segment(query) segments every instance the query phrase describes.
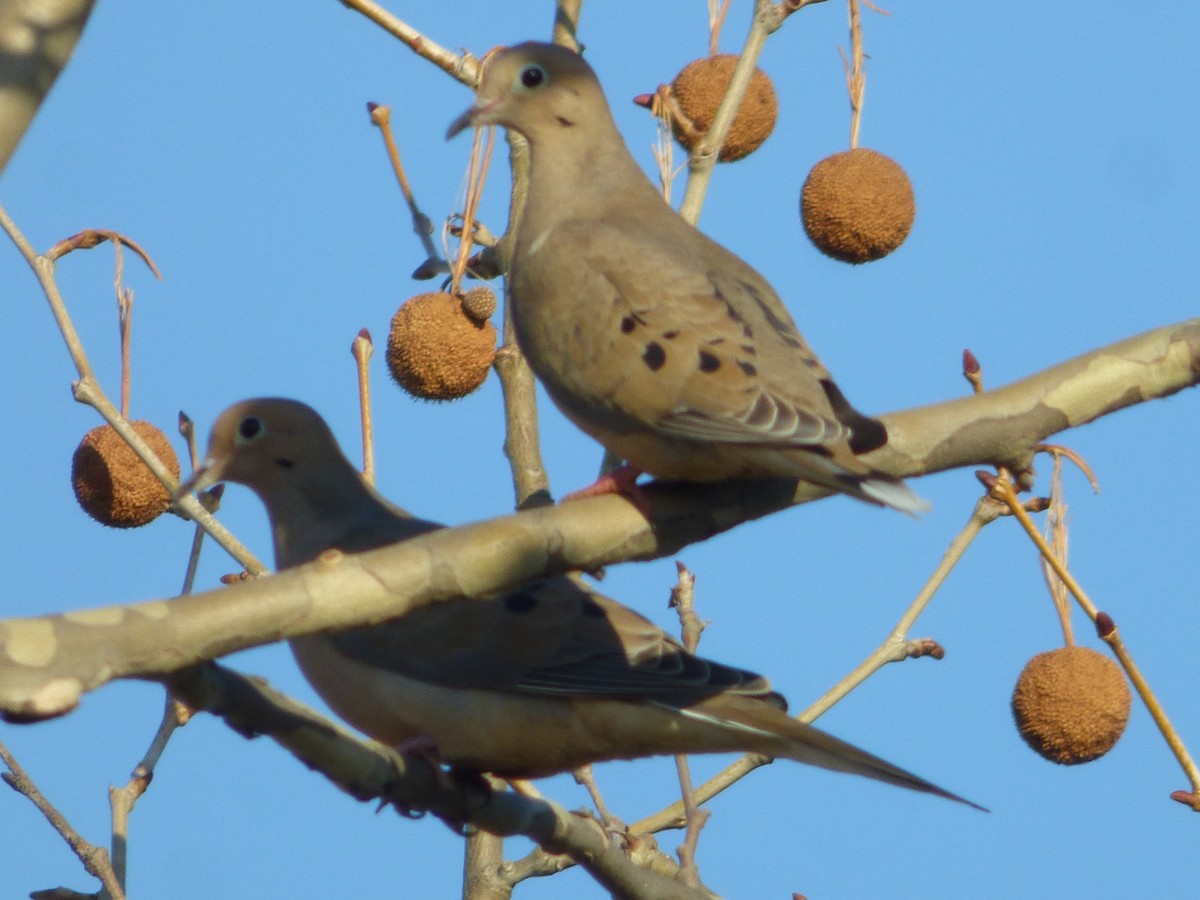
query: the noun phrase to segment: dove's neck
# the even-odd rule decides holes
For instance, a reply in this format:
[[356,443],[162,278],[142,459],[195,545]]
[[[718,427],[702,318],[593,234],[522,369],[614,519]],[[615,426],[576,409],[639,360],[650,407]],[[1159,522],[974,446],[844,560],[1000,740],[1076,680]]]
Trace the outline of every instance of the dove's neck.
[[590,123],[533,136],[530,141],[529,185],[525,209],[522,214],[522,236],[532,243],[540,236],[564,221],[579,219],[604,218],[608,210],[615,206],[626,207],[632,202],[666,202],[630,153],[610,116],[606,115]]
[[402,511],[390,505],[364,483],[356,470],[347,464],[290,470],[268,489],[256,490],[266,506],[271,524],[277,569],[285,569],[311,561],[328,549],[335,548],[348,552],[359,552],[399,540],[405,533],[408,523],[417,524]]

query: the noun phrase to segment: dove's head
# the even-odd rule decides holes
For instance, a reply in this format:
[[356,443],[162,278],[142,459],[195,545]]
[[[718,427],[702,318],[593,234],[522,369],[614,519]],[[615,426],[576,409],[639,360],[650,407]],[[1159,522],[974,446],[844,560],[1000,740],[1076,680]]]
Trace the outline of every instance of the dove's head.
[[203,489],[222,481],[232,481],[249,486],[261,495],[268,494],[280,484],[302,482],[312,473],[347,465],[327,424],[315,410],[301,402],[280,398],[259,398],[242,401],[228,408],[218,417],[212,429],[205,458],[196,472],[179,490],[179,494]]
[[472,126],[499,125],[518,131],[533,143],[543,135],[561,133],[571,128],[582,138],[589,129],[611,123],[606,101],[594,72],[579,54],[554,44],[527,42],[485,56],[474,105],[452,123],[447,133],[447,139]]

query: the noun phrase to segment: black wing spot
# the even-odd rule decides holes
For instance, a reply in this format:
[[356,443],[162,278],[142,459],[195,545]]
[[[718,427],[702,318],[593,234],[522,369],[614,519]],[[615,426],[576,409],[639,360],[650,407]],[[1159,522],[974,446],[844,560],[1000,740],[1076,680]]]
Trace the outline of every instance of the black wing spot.
[[295,462],[291,458],[281,457],[275,459],[275,464],[281,468],[288,470],[294,469]]
[[620,323],[620,329],[622,333],[627,334],[631,333],[637,325],[635,317],[630,315],[623,317]]
[[679,336],[680,332],[676,329],[675,329],[664,332],[662,335],[663,338],[667,340],[673,340]]
[[720,359],[715,355],[702,350],[699,353],[699,368],[701,372],[710,373],[717,371],[721,365]]
[[758,374],[755,366],[751,363],[746,361],[738,360],[737,362],[739,367],[743,372],[746,375],[750,377],[754,377]]
[[[724,304],[727,317],[735,323],[740,325],[743,336],[749,340],[753,340],[753,332],[749,324],[745,320],[744,316],[740,314],[728,298],[724,294],[716,280],[710,275],[709,280],[712,287],[714,296]],[[750,286],[742,285],[747,288]]]
[[662,346],[656,342],[651,342],[646,347],[645,351],[642,356],[644,363],[653,371],[659,370],[666,363],[666,353]]
[[744,323],[744,317],[737,310],[725,294],[715,279],[710,276],[709,280],[713,290],[714,296],[721,300],[725,307],[726,314],[729,319],[736,323]]
[[803,345],[793,324],[775,313],[764,299],[762,295],[755,286],[746,282],[740,282],[741,286],[748,292],[768,322],[786,344],[796,349],[802,349]]
[[504,606],[507,611],[520,614],[529,612],[536,608],[539,599],[534,595],[524,591],[506,595],[503,600]]

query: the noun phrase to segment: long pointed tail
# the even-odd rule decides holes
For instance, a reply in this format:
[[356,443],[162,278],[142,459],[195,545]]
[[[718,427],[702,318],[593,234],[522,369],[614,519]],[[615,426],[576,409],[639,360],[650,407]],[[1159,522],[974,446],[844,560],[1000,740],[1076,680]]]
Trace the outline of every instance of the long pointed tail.
[[731,729],[741,732],[742,745],[748,747],[756,744],[758,752],[836,771],[859,775],[897,786],[942,797],[985,811],[984,807],[953,793],[883,759],[787,715],[785,711],[755,698],[724,695],[684,710],[688,715],[702,715]]

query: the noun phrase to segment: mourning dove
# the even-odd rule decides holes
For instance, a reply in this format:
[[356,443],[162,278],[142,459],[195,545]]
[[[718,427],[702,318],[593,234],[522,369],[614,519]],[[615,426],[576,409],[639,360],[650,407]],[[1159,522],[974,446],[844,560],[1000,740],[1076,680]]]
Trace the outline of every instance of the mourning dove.
[[[307,679],[336,713],[370,736],[390,745],[434,747],[440,760],[457,767],[512,777],[540,777],[599,761],[659,754],[752,751],[864,776],[957,800],[961,799],[889,763],[787,716],[783,698],[759,675],[696,657],[648,620],[569,576],[537,579],[510,594],[482,600],[461,599],[420,607],[389,623],[293,639],[290,645]],[[412,517],[381,498],[346,460],[324,420],[310,407],[289,399],[256,399],[238,403],[221,414],[213,428],[204,462],[187,489],[198,489],[227,479],[250,487],[267,506],[279,570],[300,565],[333,547],[350,554],[413,538],[442,526]]]
[[519,345],[555,403],[569,419],[636,470],[662,478],[692,481],[777,477],[801,479],[914,514],[928,506],[899,481],[873,470],[857,456],[887,443],[884,425],[855,411],[805,341],[775,291],[758,272],[680,217],[665,201],[624,145],[594,72],[578,54],[551,44],[523,43],[486,59],[475,104],[449,127],[448,138],[471,125],[499,124],[523,135],[530,147],[528,192],[513,245],[509,276],[509,297]]

